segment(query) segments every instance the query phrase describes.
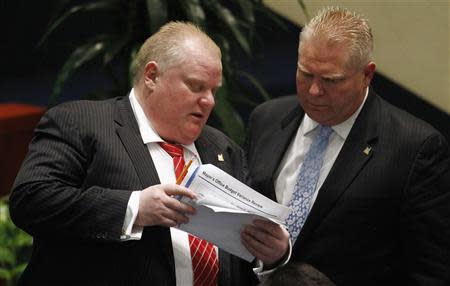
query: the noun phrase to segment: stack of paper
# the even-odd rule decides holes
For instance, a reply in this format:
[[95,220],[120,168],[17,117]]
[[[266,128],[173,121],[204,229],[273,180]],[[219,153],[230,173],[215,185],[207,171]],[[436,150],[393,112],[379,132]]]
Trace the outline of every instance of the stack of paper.
[[250,224],[256,219],[261,219],[270,220],[283,225],[291,209],[277,203],[260,194],[220,169],[210,164],[198,166],[189,171],[182,184],[196,193],[198,198],[195,202],[183,197],[181,200],[194,206],[197,210],[197,214],[191,217],[189,223],[181,225],[178,228],[211,242],[220,248],[232,254],[242,258],[251,262],[254,258],[242,244],[240,236],[241,231],[245,225]]

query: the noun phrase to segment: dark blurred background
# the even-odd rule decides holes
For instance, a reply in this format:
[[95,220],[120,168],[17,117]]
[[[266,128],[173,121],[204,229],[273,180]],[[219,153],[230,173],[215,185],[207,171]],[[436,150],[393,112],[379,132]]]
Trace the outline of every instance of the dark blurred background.
[[[86,36],[88,31],[95,29],[102,29],[109,25],[107,15],[103,18],[78,17],[70,20],[64,25],[64,30],[59,30],[50,37],[48,42],[38,48],[37,44],[48,27],[49,22],[57,15],[61,0],[36,1],[14,0],[0,0],[2,38],[0,58],[0,103],[15,102],[46,106],[49,98],[56,75],[73,48],[74,43]],[[295,93],[295,74],[297,55],[297,39],[299,28],[292,24],[288,24],[291,33],[284,33],[282,38],[272,31],[263,29],[259,32],[264,40],[255,50],[254,59],[250,60],[243,57],[241,61],[242,69],[247,70],[258,78],[272,97],[286,95]],[[392,103],[426,121],[442,132],[450,142],[450,115],[422,100],[419,95],[414,94],[380,74],[376,74],[372,84],[375,91]],[[76,73],[66,84],[60,97],[59,102],[84,98],[88,92],[97,89],[107,88],[111,83],[105,73],[93,63],[87,65]],[[242,108],[241,112],[245,120],[248,115],[249,108]]]
[[[0,33],[1,37],[0,48],[0,210],[5,211],[7,196],[27,150],[28,143],[32,137],[34,127],[47,107],[49,102],[56,76],[75,46],[96,32],[112,28],[115,24],[107,14],[84,15],[72,18],[64,23],[64,27],[51,35],[47,42],[38,47],[38,42],[48,28],[50,21],[62,12],[58,9],[69,0],[28,1],[24,0],[0,0]],[[239,68],[248,72],[256,77],[272,97],[295,94],[295,78],[299,27],[285,20],[286,31],[280,32],[274,28],[268,28],[270,22],[263,21],[258,30],[260,38],[253,50],[253,59],[249,59],[242,54],[233,54],[239,64]],[[372,84],[375,91],[388,101],[426,121],[442,132],[450,143],[450,115],[424,101],[421,96],[413,93],[380,74],[376,74]],[[86,98],[90,92],[110,89],[113,83],[101,63],[94,61],[80,68],[66,83],[56,103]],[[23,255],[24,251],[29,253],[31,248],[31,238],[16,228],[10,220],[0,220],[0,225],[11,230],[11,234],[0,236],[0,246],[7,247],[16,257],[17,265],[13,264],[11,269],[1,269],[11,277],[12,281],[21,274],[14,267],[20,268],[27,263],[29,255]],[[245,122],[253,106],[238,106],[238,110]],[[117,69],[123,68],[125,63],[115,62]],[[5,285],[5,279],[0,276],[0,286]],[[4,257],[0,257],[0,267],[5,264]],[[252,87],[248,83],[248,90],[252,93]],[[83,0],[75,0],[71,2],[83,2]],[[17,240],[22,243],[14,245]],[[433,74],[423,74],[431,77]],[[253,97],[262,99],[257,95]]]

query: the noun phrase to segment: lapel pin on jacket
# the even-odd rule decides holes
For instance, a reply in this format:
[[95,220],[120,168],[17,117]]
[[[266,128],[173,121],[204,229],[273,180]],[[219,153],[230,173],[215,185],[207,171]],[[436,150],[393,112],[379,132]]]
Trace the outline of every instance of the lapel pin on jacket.
[[223,154],[218,154],[217,157],[218,157],[218,161],[223,162],[224,160]]
[[371,146],[367,146],[363,151],[363,152],[365,155],[369,155],[372,149],[372,147]]

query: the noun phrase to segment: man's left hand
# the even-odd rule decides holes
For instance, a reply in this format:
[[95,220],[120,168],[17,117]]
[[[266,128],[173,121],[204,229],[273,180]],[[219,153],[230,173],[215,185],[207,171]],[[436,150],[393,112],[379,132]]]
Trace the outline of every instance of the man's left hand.
[[284,257],[288,250],[289,246],[289,232],[280,225],[270,221],[260,220],[255,220],[252,225],[247,225],[244,229],[241,236],[243,244],[247,248],[249,252],[264,263],[264,266],[269,268],[277,263]]

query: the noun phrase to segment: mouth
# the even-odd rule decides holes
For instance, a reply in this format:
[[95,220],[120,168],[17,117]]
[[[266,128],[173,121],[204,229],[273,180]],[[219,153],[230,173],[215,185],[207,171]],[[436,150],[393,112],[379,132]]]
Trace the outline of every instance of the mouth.
[[200,120],[200,121],[204,119],[205,116],[202,113],[198,112],[192,112],[194,113],[190,113],[190,117],[191,115],[194,119],[199,120]]
[[327,107],[326,105],[318,104],[308,103],[309,106],[314,109],[321,110],[326,109]]

